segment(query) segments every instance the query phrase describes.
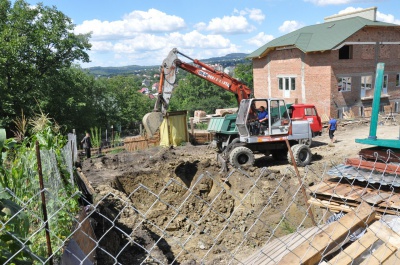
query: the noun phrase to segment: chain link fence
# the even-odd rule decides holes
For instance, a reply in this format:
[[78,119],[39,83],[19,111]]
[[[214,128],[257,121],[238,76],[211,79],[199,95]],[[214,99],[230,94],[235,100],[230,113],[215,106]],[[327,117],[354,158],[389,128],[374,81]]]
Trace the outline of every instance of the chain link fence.
[[[140,181],[129,189],[122,183],[114,183],[113,188],[102,184],[94,190],[86,183],[83,173],[74,171],[74,159],[77,154],[75,139],[72,135],[70,141],[63,151],[70,177],[82,189],[66,199],[59,196],[63,185],[56,166],[57,162],[51,152],[41,152],[44,173],[52,176],[43,189],[27,200],[18,196],[8,189],[0,191],[0,198],[6,197],[20,206],[10,210],[2,204],[2,213],[8,210],[9,219],[0,222],[0,240],[7,239],[15,245],[13,253],[2,253],[3,264],[14,264],[18,255],[24,253],[32,259],[32,264],[347,264],[398,264],[400,243],[400,222],[398,218],[400,205],[400,180],[397,176],[400,171],[398,164],[392,161],[398,159],[392,155],[390,161],[376,156],[374,162],[362,159],[341,164],[327,164],[319,168],[309,166],[301,173],[289,166],[282,173],[263,168],[255,175],[244,169],[234,169],[226,173],[215,174],[205,171],[191,181],[166,175],[153,185],[147,185]],[[17,236],[22,214],[29,217],[29,233]],[[55,232],[60,219],[69,221],[70,233],[64,236]],[[80,203],[80,212],[61,211],[78,198]],[[43,211],[37,207],[43,193],[46,197],[47,219],[43,217]],[[37,254],[35,244],[46,250]]]

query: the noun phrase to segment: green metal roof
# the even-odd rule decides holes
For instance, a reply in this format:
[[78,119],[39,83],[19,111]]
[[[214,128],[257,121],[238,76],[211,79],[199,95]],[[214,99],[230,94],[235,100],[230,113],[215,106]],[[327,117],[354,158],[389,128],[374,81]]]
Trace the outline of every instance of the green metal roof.
[[264,45],[250,54],[247,58],[259,58],[264,56],[272,50],[278,47],[294,46],[306,53],[310,52],[330,50],[332,49],[344,41],[352,35],[364,27],[369,26],[395,26],[400,27],[399,25],[389,23],[374,21],[359,17],[350,18],[323,23],[310,26],[307,26],[277,38]]

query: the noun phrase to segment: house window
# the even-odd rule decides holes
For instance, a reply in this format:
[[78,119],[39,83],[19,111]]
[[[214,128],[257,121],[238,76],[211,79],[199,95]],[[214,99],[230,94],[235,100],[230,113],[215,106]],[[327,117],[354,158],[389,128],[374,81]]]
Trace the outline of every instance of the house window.
[[279,76],[278,81],[279,87],[278,85],[279,90],[295,90],[296,86],[295,79],[295,77],[280,77]]
[[396,87],[400,86],[400,74],[397,74],[396,77]]
[[388,75],[384,75],[383,77],[382,92],[383,94],[387,94],[388,80]]
[[372,77],[371,75],[369,76],[362,76],[361,79],[361,88],[367,90],[371,89],[372,87]]
[[352,59],[353,50],[353,46],[351,45],[344,45],[343,47],[339,49],[339,59]]
[[338,78],[338,91],[340,92],[351,91],[351,77],[340,77],[342,78]]
[[290,78],[291,85],[290,86],[291,90],[295,90],[296,86],[295,85],[295,78]]

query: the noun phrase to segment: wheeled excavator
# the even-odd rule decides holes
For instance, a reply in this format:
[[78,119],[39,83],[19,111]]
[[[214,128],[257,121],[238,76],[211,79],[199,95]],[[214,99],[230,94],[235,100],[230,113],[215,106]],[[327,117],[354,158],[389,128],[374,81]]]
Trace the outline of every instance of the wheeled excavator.
[[[208,65],[190,57],[180,52],[174,47],[163,62],[160,69],[160,79],[157,99],[154,107],[153,112],[146,114],[143,118],[143,124],[147,133],[150,137],[156,132],[163,122],[163,118],[168,108],[169,101],[173,92],[174,86],[176,79],[176,70],[179,68],[204,79],[222,88],[235,94],[239,107],[235,122],[237,132],[233,139],[226,147],[223,153],[223,159],[228,160],[233,166],[238,167],[247,164],[254,164],[254,153],[260,153],[272,156],[277,159],[282,159],[283,156],[288,158],[289,162],[292,160],[288,150],[288,142],[293,152],[295,163],[300,166],[304,166],[310,163],[312,155],[308,145],[302,144],[302,140],[310,142],[313,134],[308,120],[291,120],[287,106],[283,99],[274,98],[256,99],[250,98],[251,94],[251,90],[241,82],[225,73],[216,70]],[[257,109],[262,106],[269,112],[269,120],[263,125],[258,122],[257,115]],[[178,54],[192,61],[192,63],[187,63],[182,61],[178,58]]]
[[[163,62],[160,68],[160,79],[157,99],[154,107],[153,112],[146,114],[143,118],[143,124],[147,133],[151,137],[157,131],[161,124],[169,103],[176,79],[176,70],[179,68],[206,80],[222,88],[235,94],[239,106],[241,101],[241,100],[250,98],[251,90],[245,84],[223,72],[218,71],[206,64],[196,59],[193,59],[174,48],[169,53],[167,57]],[[178,57],[178,54],[190,60],[192,64],[181,61]]]

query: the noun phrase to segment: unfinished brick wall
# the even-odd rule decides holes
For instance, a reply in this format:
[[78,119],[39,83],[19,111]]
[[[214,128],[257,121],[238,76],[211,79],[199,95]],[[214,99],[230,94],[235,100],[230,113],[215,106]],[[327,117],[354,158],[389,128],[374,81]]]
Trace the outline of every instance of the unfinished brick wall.
[[[400,42],[400,29],[396,27],[366,27],[350,37],[345,42],[352,43],[352,59],[339,59],[339,49],[322,52],[309,53],[305,54],[296,48],[270,51],[267,56],[259,59],[253,59],[255,97],[273,97],[284,98],[284,92],[278,89],[278,76],[296,76],[296,91],[290,91],[290,97],[284,99],[288,103],[308,103],[315,104],[319,113],[335,117],[341,112],[352,110],[356,116],[361,115],[360,110],[366,106],[370,106],[373,89],[365,91],[365,98],[361,99],[361,77],[370,74],[373,78],[372,86],[375,82],[375,73],[377,62],[385,62],[385,72],[388,76],[388,89],[389,99],[386,98],[386,102],[400,102],[400,87],[395,86],[396,74],[400,73],[400,44],[384,44],[390,42]],[[337,77],[351,77],[351,91],[338,92]]]

